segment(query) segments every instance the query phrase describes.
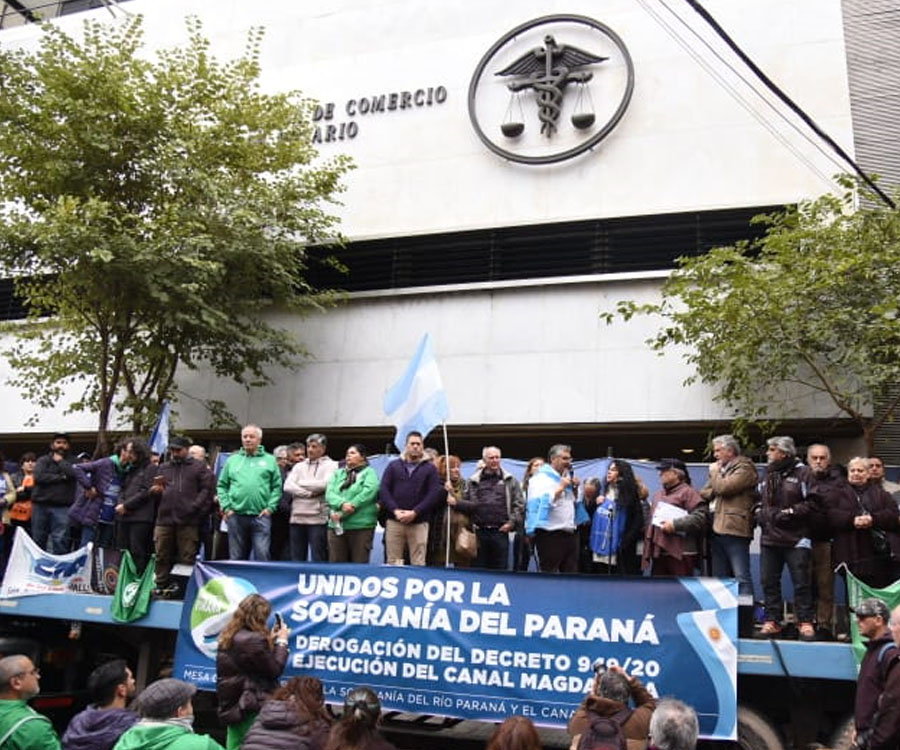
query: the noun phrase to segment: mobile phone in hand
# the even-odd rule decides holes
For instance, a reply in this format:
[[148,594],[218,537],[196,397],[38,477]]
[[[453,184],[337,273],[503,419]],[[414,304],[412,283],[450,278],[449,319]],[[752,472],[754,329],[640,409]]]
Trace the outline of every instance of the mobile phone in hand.
[[276,612],[274,618],[275,616],[275,625],[274,627],[276,631],[281,630],[285,625],[283,617],[280,612]]

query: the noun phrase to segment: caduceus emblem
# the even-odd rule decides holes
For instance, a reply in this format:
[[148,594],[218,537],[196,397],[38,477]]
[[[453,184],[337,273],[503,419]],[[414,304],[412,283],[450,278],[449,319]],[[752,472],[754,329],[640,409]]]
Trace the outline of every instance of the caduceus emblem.
[[[557,131],[565,89],[571,83],[585,84],[593,78],[593,73],[579,68],[605,61],[608,57],[596,55],[567,44],[558,45],[551,34],[544,37],[544,46],[532,49],[503,70],[496,72],[497,76],[519,76],[525,79],[512,81],[506,85],[513,94],[529,89],[535,90],[542,135],[550,137]],[[520,135],[525,125],[518,123],[507,123],[513,127],[503,127],[504,134],[511,137]],[[593,122],[593,114],[572,117],[576,127],[589,127]]]

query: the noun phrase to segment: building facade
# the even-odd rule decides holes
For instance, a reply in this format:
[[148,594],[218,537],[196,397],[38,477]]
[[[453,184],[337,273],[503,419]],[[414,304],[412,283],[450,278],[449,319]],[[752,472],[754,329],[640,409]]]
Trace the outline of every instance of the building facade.
[[[260,4],[228,0],[132,0],[118,10],[145,14],[148,47],[164,47],[185,41],[183,15],[199,16],[220,57],[238,54],[250,26],[266,27],[261,59],[264,86],[271,90],[298,89],[318,101],[315,141],[322,155],[349,154],[355,163],[340,210],[350,276],[326,280],[348,289],[347,301],[335,308],[303,319],[284,318],[311,355],[296,372],[277,374],[271,387],[248,391],[199,371],[180,377],[179,429],[215,439],[192,395],[223,399],[241,421],[254,421],[283,437],[314,429],[381,447],[392,434],[381,408],[383,393],[398,377],[425,331],[432,335],[449,402],[451,439],[469,455],[490,439],[521,455],[535,454],[560,438],[570,438],[581,455],[658,456],[693,450],[699,458],[710,433],[726,428],[731,416],[706,385],[683,386],[690,373],[677,350],[658,356],[644,344],[659,323],[650,318],[605,324],[599,317],[619,300],[653,301],[675,258],[752,235],[751,215],[837,189],[832,177],[845,168],[810,130],[771,95],[689,6],[653,0],[474,2],[391,0],[338,0],[322,5],[275,0]],[[745,51],[847,151],[870,155],[866,168],[878,171],[878,151],[864,145],[866,111],[853,89],[859,19],[838,0],[711,0],[705,5]],[[93,416],[42,412],[33,428],[24,425],[33,408],[3,384],[0,436],[16,440],[61,428],[90,433]],[[798,393],[797,412],[780,416],[798,437],[842,442],[852,451],[855,433],[826,402]],[[0,32],[0,43],[31,44],[38,32],[32,24]],[[59,21],[77,30],[80,14]]]

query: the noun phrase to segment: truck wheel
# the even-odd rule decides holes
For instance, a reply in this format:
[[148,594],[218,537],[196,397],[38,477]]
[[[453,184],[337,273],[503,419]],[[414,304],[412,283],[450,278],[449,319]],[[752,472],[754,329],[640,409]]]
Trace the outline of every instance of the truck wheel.
[[776,728],[759,712],[744,705],[739,705],[737,714],[738,728],[738,746],[743,750],[786,750],[782,737]]
[[855,723],[853,715],[848,715],[838,724],[828,740],[828,748],[835,750],[849,750],[853,745],[852,739],[855,728]]

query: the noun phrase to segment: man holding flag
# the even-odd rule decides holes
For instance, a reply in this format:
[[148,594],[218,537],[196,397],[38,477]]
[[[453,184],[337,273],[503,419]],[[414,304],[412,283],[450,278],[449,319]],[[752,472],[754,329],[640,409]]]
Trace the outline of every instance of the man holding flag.
[[389,464],[381,480],[379,500],[388,513],[385,535],[387,563],[402,563],[407,547],[412,565],[425,565],[429,518],[441,500],[442,483],[433,464],[424,459],[424,437],[438,424],[444,423],[445,452],[449,453],[446,433],[447,403],[429,335],[425,333],[412,360],[401,378],[385,395],[384,408],[386,415],[391,416],[396,426],[395,445],[402,451],[401,458]]

